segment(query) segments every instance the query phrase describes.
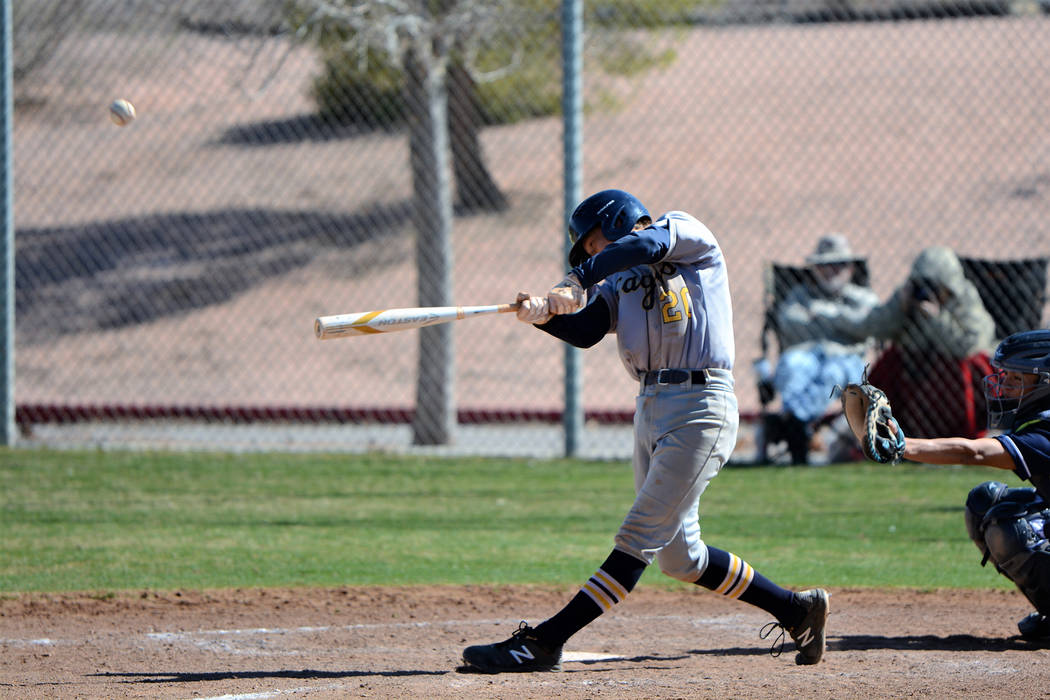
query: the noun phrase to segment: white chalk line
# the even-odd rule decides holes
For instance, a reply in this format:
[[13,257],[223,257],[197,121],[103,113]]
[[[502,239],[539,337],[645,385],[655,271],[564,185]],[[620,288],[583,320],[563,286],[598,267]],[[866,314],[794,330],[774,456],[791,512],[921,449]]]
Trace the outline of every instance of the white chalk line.
[[[439,626],[458,626],[500,624],[510,624],[509,620],[500,620],[414,622],[406,623],[368,623],[334,626],[306,626],[291,628],[255,628],[200,630],[189,632],[162,632],[144,633],[144,637],[151,640],[171,642],[191,639],[198,636],[243,636],[266,635],[303,634],[321,633],[331,631],[347,631],[365,629],[421,628]],[[87,639],[17,638],[0,638],[0,645],[17,646],[42,646],[73,645],[83,643]]]
[[37,639],[0,639],[0,644],[7,644],[13,646],[52,646],[63,642],[47,638],[41,638]]
[[[333,626],[304,626],[289,628],[272,628],[266,627],[231,629],[219,629],[176,632],[153,632],[142,635],[149,640],[167,642],[190,641],[197,637],[242,637],[272,635],[313,634],[329,632],[377,629],[409,629],[435,627],[459,627],[499,625],[515,626],[521,618],[503,618],[499,619],[427,621],[374,623],[363,623]],[[688,615],[647,615],[643,616],[631,616],[629,622],[683,622],[696,627],[718,626],[750,630],[754,624],[753,619],[740,615],[727,615],[711,618],[700,618]],[[21,647],[28,646],[51,646],[80,644],[87,640],[43,638],[0,638],[0,645]]]
[[[521,618],[506,618],[502,619],[425,621],[394,623],[364,623],[334,626],[306,626],[290,628],[253,628],[202,630],[191,632],[146,633],[147,638],[169,641],[200,635],[219,636],[227,635],[308,634],[332,631],[348,631],[366,629],[402,629],[436,627],[482,626],[491,625],[516,625]],[[631,616],[630,622],[670,621],[685,622],[693,626],[719,626],[736,627],[741,626],[742,617],[733,615],[710,618],[699,618],[687,615],[661,615],[657,616]],[[753,623],[748,619],[746,625],[749,630]]]
[[198,696],[194,696],[191,700],[264,700],[268,698],[278,697],[282,695],[315,692],[333,690],[337,691],[345,689],[345,684],[330,684],[323,686],[306,686],[297,688],[285,689],[280,689],[242,694],[229,694],[202,698]]

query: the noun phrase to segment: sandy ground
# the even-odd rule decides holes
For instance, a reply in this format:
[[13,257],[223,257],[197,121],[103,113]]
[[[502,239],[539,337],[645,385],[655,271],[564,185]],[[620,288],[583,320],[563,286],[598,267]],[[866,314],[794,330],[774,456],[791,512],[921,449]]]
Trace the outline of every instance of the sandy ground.
[[777,658],[757,634],[769,618],[761,611],[699,589],[676,592],[638,588],[625,602],[570,640],[562,673],[487,676],[456,672],[463,646],[502,640],[525,618],[535,623],[555,612],[575,592],[566,588],[441,587],[145,592],[106,596],[36,594],[0,599],[0,695],[6,698],[347,698],[731,698],[1050,698],[1050,648],[1031,646],[1016,637],[1015,621],[1027,613],[1026,601],[1016,592],[832,590],[826,660],[815,666],[795,666],[791,640]]

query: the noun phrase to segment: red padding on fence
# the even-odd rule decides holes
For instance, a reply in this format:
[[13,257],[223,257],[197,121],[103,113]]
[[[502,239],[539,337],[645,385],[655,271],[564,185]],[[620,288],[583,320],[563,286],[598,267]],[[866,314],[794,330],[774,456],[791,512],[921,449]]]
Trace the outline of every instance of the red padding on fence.
[[[62,404],[24,403],[16,405],[16,422],[20,425],[48,423],[55,424],[105,420],[181,419],[214,422],[248,423],[253,422],[357,423],[412,423],[415,411],[410,407],[333,407],[301,406],[238,406],[95,404]],[[561,410],[519,409],[467,409],[457,410],[458,424],[482,424],[527,422],[560,423],[564,417]],[[584,416],[585,421],[591,421],[601,424],[631,424],[634,412],[611,410],[587,410]]]
[[[27,427],[33,424],[62,424],[88,421],[123,420],[179,419],[213,422],[248,423],[266,422],[411,424],[415,411],[410,407],[346,407],[268,406],[142,405],[126,404],[64,404],[24,403],[16,405],[16,424]],[[457,423],[465,425],[533,422],[560,424],[564,418],[561,410],[521,409],[459,409],[457,413]],[[584,421],[604,425],[620,425],[633,423],[633,411],[604,409],[584,411]],[[741,413],[741,421],[750,422],[760,417],[755,413]]]

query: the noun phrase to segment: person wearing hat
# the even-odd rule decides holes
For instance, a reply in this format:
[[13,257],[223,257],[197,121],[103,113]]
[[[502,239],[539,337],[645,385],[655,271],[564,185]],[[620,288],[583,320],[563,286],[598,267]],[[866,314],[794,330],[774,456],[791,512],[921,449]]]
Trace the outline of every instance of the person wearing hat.
[[855,264],[862,259],[853,253],[846,237],[838,232],[820,237],[814,252],[806,258],[810,274],[789,291],[779,308],[777,324],[781,350],[773,378],[773,385],[781,397],[781,431],[787,442],[793,464],[808,464],[810,440],[817,423],[828,409],[834,387],[859,381],[864,369],[869,336],[859,324],[879,302],[872,289],[853,283]]

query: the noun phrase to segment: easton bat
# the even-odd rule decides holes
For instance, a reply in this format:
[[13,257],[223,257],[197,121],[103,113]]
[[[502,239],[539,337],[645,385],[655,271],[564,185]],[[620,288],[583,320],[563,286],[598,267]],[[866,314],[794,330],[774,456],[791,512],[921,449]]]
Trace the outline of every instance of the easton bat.
[[319,339],[330,339],[407,330],[445,323],[479,315],[514,312],[518,309],[519,303],[477,306],[416,307],[412,308],[390,309],[317,317],[314,323],[315,336]]

